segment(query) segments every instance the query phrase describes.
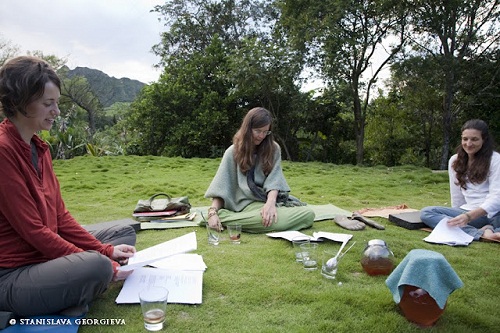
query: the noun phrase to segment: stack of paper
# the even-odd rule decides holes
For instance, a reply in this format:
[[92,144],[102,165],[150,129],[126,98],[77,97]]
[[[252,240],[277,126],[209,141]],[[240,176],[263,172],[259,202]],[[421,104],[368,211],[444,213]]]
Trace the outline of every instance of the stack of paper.
[[[202,291],[203,273],[207,267],[200,255],[185,253],[191,251],[196,250],[197,247],[195,231],[186,235],[177,238],[137,252],[129,261],[128,265],[120,267],[121,270],[134,270],[124,282],[122,289],[115,301],[117,304],[130,303],[139,303],[139,291],[151,286],[159,286],[164,287],[169,290],[168,303],[202,304]],[[154,267],[142,267],[146,265]]]
[[453,246],[467,246],[473,241],[473,237],[464,232],[460,227],[455,226],[451,226],[447,223],[450,218],[443,218],[433,230],[430,235],[423,239],[425,241],[431,243],[443,244]]

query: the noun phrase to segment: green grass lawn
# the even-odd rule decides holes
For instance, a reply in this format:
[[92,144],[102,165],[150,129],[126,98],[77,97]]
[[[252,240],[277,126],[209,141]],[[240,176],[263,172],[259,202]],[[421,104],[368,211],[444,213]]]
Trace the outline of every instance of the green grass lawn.
[[[169,304],[167,310],[167,325],[163,331],[182,332],[417,332],[422,330],[410,323],[400,314],[383,277],[367,276],[360,264],[361,254],[367,241],[376,238],[385,240],[394,253],[397,265],[411,249],[422,248],[442,253],[463,281],[465,286],[451,294],[444,314],[430,332],[499,332],[500,318],[498,311],[500,284],[500,268],[499,243],[473,242],[469,247],[453,247],[429,244],[422,240],[429,233],[401,228],[382,218],[374,218],[387,227],[382,231],[368,227],[364,230],[350,232],[329,221],[316,222],[312,228],[303,232],[309,234],[315,231],[351,233],[356,244],[341,261],[336,282],[323,279],[319,271],[307,272],[295,262],[291,242],[262,235],[243,234],[240,246],[225,242],[216,247],[207,245],[205,229],[199,227],[161,230],[139,231],[137,246],[139,250],[193,231],[197,231],[198,249],[208,267],[204,274],[203,289],[203,303],[199,305]],[[100,158],[82,157],[54,163],[67,207],[81,224],[89,224],[130,217],[138,199],[144,199],[157,192],[166,192],[173,196],[188,195],[193,206],[206,206],[211,203],[203,196],[218,166],[220,160],[122,156]],[[351,211],[369,207],[374,208],[404,204],[417,209],[430,205],[449,205],[447,173],[434,173],[430,170],[408,166],[389,168],[380,166],[368,168],[317,163],[296,163],[284,161],[283,168],[294,195],[311,204],[332,204]],[[82,326],[79,332],[144,332],[140,305],[116,305],[114,301],[120,290],[122,282],[111,284],[108,291],[93,303],[86,318],[125,319],[125,326]],[[319,244],[320,249],[338,249],[340,244],[332,242]]]

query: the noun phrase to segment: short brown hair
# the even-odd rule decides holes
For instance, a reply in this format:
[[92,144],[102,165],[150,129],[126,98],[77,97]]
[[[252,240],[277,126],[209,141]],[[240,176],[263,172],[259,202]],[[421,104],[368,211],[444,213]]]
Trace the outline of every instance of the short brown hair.
[[45,60],[32,56],[20,56],[7,61],[0,69],[0,109],[7,118],[13,117],[18,112],[25,114],[26,106],[33,101],[43,96],[45,88],[46,82],[53,82],[61,91],[61,83],[59,78],[54,69]]

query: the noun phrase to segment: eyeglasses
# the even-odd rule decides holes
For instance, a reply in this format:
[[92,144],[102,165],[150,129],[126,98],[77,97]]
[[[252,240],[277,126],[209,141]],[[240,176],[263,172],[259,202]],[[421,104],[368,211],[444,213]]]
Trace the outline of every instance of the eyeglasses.
[[258,135],[265,134],[265,136],[267,136],[271,134],[272,132],[268,130],[269,131],[264,131],[256,129],[252,129],[252,130],[254,133],[254,134]]

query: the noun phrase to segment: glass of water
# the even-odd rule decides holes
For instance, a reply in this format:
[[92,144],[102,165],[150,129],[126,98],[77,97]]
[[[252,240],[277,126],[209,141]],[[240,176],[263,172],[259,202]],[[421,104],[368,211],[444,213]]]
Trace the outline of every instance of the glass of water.
[[338,267],[339,260],[337,257],[337,253],[333,251],[330,251],[326,250],[322,252],[322,265],[321,272],[322,276],[328,279],[335,279]]
[[303,268],[308,271],[312,271],[317,269],[318,267],[317,250],[318,245],[317,243],[313,243],[309,242],[311,243],[307,243],[300,245],[302,257],[302,260]]

